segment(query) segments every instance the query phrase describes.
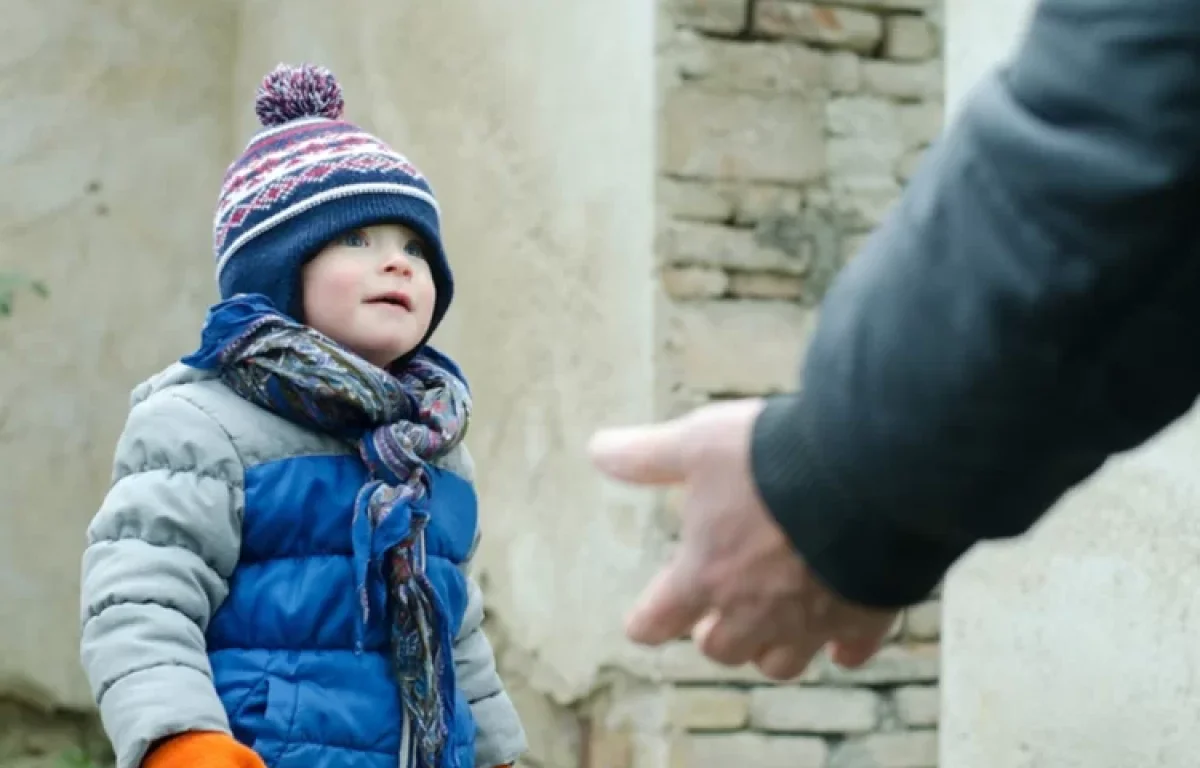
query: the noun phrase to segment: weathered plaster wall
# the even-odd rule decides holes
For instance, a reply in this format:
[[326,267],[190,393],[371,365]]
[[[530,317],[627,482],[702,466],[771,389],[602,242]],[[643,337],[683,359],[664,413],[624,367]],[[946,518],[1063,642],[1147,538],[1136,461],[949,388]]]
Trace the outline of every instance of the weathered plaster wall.
[[115,440],[132,382],[187,350],[214,295],[208,234],[215,191],[231,146],[227,92],[232,76],[236,15],[229,3],[168,0],[153,3],[16,0],[5,4],[5,23],[0,26],[0,168],[0,269],[19,270],[45,280],[53,294],[46,302],[22,296],[15,315],[0,324],[0,629],[0,690],[71,708],[85,706],[90,698],[77,667],[78,567],[85,527],[107,485]]
[[[465,0],[413,5],[364,0],[333,8],[315,0],[144,4],[107,0],[88,3],[14,2],[0,37],[0,101],[9,117],[0,124],[0,146],[7,180],[0,194],[0,269],[19,269],[46,280],[53,293],[49,301],[24,300],[0,329],[0,619],[0,692],[49,708],[87,709],[90,700],[77,665],[78,564],[84,528],[105,488],[130,386],[191,347],[213,293],[209,227],[220,174],[256,126],[251,103],[259,77],[279,60],[309,60],[332,66],[346,89],[348,115],[410,154],[432,179],[446,213],[446,239],[460,286],[456,307],[438,342],[462,360],[477,390],[477,418],[470,441],[479,465],[486,535],[478,573],[488,586],[493,632],[534,742],[530,765],[575,766],[584,736],[579,717],[558,703],[585,699],[605,668],[637,666],[639,656],[620,639],[621,617],[663,541],[649,496],[604,485],[587,463],[582,449],[592,429],[608,423],[643,421],[652,415],[654,180],[653,6],[634,0],[506,5]],[[54,752],[68,733],[89,742],[88,731],[0,713],[0,762],[17,754]]]
[[[1194,413],[1143,448],[1110,463],[1096,477],[1068,496],[1026,539],[980,549],[957,567],[946,584],[941,763],[946,768],[1010,768],[1014,766],[1060,766],[1064,768],[1191,767],[1200,751],[1200,734],[1195,727],[1200,675],[1200,570],[1196,566],[1200,542],[1200,479],[1200,416]],[[1033,4],[1027,0],[947,0],[948,102],[953,113],[981,73],[1004,59],[1017,40]]]
[[[357,0],[335,12],[318,0],[138,5],[123,1],[22,3],[4,33],[0,102],[13,104],[0,144],[16,181],[0,193],[0,267],[18,267],[46,279],[54,292],[48,302],[23,301],[0,338],[0,618],[33,622],[0,634],[0,688],[55,707],[87,707],[76,663],[77,567],[83,529],[107,483],[111,452],[130,385],[190,346],[213,293],[208,227],[220,174],[255,126],[249,103],[259,76],[280,59],[328,63],[345,85],[349,115],[411,155],[433,180],[446,212],[446,238],[460,284],[456,307],[438,342],[463,360],[478,394],[478,418],[470,442],[479,462],[487,531],[479,572],[488,586],[493,637],[532,738],[529,766],[631,768],[728,764],[931,767],[936,740],[939,602],[910,611],[880,659],[851,673],[822,664],[798,685],[772,686],[754,674],[708,664],[685,642],[652,654],[633,650],[620,637],[621,617],[674,533],[668,504],[599,481],[581,451],[593,427],[669,415],[711,398],[788,388],[824,285],[888,208],[941,121],[940,8],[933,0],[851,0],[820,6],[789,0],[589,0],[498,5],[474,0],[410,4]],[[39,720],[54,737],[15,740],[15,751],[46,752],[66,739],[95,740],[85,725]]]

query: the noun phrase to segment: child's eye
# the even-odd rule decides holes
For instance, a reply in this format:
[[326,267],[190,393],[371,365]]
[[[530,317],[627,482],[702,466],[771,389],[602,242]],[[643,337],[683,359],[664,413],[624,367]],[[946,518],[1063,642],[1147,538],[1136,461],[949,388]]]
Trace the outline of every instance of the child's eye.
[[426,259],[426,249],[424,244],[418,240],[409,240],[405,247],[405,251],[407,254],[416,258]]
[[339,237],[338,244],[349,247],[363,247],[367,245],[367,238],[364,232],[360,230],[357,230],[345,233]]

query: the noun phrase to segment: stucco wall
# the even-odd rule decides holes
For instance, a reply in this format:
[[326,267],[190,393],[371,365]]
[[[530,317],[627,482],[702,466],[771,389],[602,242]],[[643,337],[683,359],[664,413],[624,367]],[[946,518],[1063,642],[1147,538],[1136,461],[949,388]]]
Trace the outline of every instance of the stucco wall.
[[582,447],[598,425],[649,419],[652,410],[654,165],[653,7],[637,0],[527,3],[520,7],[470,0],[402,4],[365,0],[338,11],[316,0],[239,3],[13,0],[3,29],[0,140],[6,182],[0,192],[0,269],[18,268],[49,283],[49,300],[24,299],[0,329],[0,666],[0,694],[51,707],[86,708],[90,701],[77,664],[78,565],[84,528],[107,486],[111,454],[132,384],[191,348],[213,293],[209,227],[220,174],[255,126],[251,101],[259,77],[279,60],[311,60],[332,66],[346,89],[348,115],[412,156],[432,179],[446,213],[446,240],[460,286],[456,306],[438,342],[462,361],[477,392],[477,418],[469,441],[479,462],[485,533],[479,573],[488,586],[492,627],[529,723],[534,747],[531,765],[574,765],[579,751],[578,719],[554,703],[586,697],[602,669],[636,665],[638,656],[620,638],[621,619],[661,542],[650,496],[606,486],[587,464]]
[[[1195,726],[1200,668],[1200,570],[1196,567],[1200,541],[1200,480],[1200,414],[1193,414],[1144,447],[1107,465],[1097,476],[1064,499],[1028,538],[981,548],[952,571],[945,590],[941,764],[946,768],[1011,768],[1015,766],[1059,766],[1067,768],[1189,767],[1196,764],[1200,735]],[[948,0],[947,16],[948,104],[953,114],[979,75],[1009,54],[1033,4],[1024,0]]]
[[187,350],[214,295],[209,234],[215,192],[230,148],[228,92],[232,74],[236,17],[230,4],[173,0],[152,3],[13,0],[5,4],[5,23],[0,26],[0,168],[0,268],[19,270],[44,280],[53,292],[47,301],[21,296],[14,316],[0,323],[0,628],[0,690],[71,707],[86,705],[90,698],[77,663],[78,567],[85,527],[106,488],[114,445],[132,382]]

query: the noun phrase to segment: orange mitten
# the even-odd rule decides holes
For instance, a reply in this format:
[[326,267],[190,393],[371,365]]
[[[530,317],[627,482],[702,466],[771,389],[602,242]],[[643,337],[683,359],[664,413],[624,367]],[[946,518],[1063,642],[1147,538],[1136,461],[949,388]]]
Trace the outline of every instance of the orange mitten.
[[265,764],[257,754],[228,735],[220,732],[190,732],[175,736],[164,741],[149,754],[143,763],[142,768],[266,768]]

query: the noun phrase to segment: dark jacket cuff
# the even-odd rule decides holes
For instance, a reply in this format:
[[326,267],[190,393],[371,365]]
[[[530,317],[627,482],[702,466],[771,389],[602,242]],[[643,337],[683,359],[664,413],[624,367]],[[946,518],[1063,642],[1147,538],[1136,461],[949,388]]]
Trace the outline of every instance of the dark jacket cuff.
[[869,607],[896,609],[923,601],[936,587],[952,564],[970,547],[971,541],[943,542],[918,534],[883,514],[855,502],[852,483],[870,482],[869,478],[838,477],[835,469],[823,464],[810,411],[801,395],[772,397],[754,425],[751,447],[752,474],[763,502],[819,580],[845,600]]

